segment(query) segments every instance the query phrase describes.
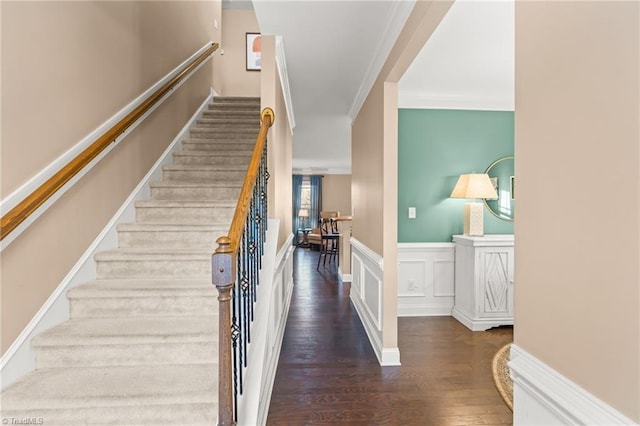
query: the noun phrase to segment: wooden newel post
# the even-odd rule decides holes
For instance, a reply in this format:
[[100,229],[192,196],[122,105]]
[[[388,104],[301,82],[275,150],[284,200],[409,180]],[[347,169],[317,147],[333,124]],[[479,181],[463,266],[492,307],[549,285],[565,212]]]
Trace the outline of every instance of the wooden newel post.
[[231,353],[231,293],[235,280],[235,269],[234,254],[230,245],[231,239],[224,236],[217,239],[218,247],[212,257],[212,282],[218,290],[219,312],[219,362],[218,381],[219,385],[218,394],[218,426],[233,426],[232,366]]

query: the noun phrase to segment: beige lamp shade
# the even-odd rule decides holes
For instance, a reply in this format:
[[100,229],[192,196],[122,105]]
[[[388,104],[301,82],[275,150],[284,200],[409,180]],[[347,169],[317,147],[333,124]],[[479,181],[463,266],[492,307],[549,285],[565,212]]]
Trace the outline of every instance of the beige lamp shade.
[[301,217],[305,217],[303,218],[309,217],[309,213],[308,209],[299,209],[298,216]]
[[489,177],[487,174],[462,174],[459,178],[450,196],[452,198],[468,198],[472,199],[479,198],[484,198],[493,199],[498,198],[497,192],[493,186]]

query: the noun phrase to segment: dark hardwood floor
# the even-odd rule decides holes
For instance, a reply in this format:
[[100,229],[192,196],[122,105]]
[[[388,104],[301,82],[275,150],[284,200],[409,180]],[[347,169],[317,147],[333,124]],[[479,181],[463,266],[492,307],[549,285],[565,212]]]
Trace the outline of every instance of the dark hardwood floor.
[[512,327],[502,327],[482,332],[472,332],[451,317],[425,317],[399,318],[399,344],[402,367],[380,367],[363,327],[349,299],[350,284],[339,282],[335,266],[316,269],[318,252],[297,248],[294,254],[294,289],[267,421],[267,425],[313,425],[317,424],[364,425],[503,425],[512,423],[512,415],[495,388],[491,374],[491,360],[496,351],[505,344],[512,341]]

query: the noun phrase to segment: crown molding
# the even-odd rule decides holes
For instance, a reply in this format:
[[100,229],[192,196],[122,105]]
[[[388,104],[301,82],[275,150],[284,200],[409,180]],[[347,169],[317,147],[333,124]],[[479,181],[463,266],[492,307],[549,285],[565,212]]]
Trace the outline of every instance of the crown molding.
[[415,3],[415,0],[409,0],[407,1],[396,1],[390,14],[375,52],[376,52],[371,61],[353,102],[349,110],[349,116],[352,121],[355,119],[375,82],[396,40],[399,33],[407,19]]
[[283,36],[276,36],[275,39],[276,63],[279,76],[281,83],[285,105],[291,134],[293,134],[293,130],[295,127],[295,119],[294,115],[289,81],[286,58],[285,55]]
[[497,96],[489,94],[471,94],[467,95],[451,94],[438,94],[438,95],[405,91],[398,91],[398,108],[425,109],[447,109],[470,110],[509,111],[514,111],[515,107],[515,103],[513,97],[505,96]]

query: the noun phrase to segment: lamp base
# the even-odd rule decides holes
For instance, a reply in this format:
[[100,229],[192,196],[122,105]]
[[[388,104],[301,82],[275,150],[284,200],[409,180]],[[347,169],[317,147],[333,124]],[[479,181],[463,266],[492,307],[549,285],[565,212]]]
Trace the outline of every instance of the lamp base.
[[470,203],[464,203],[464,235],[471,236],[483,236],[483,217],[484,205],[481,203]]

